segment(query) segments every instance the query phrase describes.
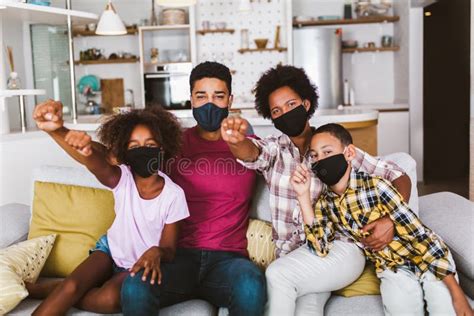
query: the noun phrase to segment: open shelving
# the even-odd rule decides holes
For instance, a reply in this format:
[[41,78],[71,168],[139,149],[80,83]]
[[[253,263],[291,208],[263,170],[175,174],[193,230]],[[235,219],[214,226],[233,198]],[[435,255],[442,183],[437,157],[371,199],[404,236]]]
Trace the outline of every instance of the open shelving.
[[323,20],[301,21],[296,21],[298,20],[293,21],[293,26],[296,27],[320,26],[335,25],[343,25],[360,24],[383,23],[393,23],[399,21],[399,16],[370,16],[368,17],[363,17],[352,19],[345,19]]

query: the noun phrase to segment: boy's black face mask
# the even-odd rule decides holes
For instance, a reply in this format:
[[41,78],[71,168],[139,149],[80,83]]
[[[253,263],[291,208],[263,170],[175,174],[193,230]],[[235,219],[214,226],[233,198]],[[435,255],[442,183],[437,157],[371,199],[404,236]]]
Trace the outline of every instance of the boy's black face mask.
[[275,127],[283,133],[290,137],[296,137],[302,133],[306,125],[308,117],[308,114],[303,104],[299,106],[288,112],[273,120]]
[[126,152],[125,159],[126,164],[130,165],[132,171],[138,175],[143,178],[147,178],[154,174],[157,174],[158,170],[160,169],[162,157],[162,149],[158,147],[147,147],[144,146],[132,149],[131,149]]
[[332,156],[313,163],[311,166],[312,170],[321,181],[327,185],[330,186],[337,184],[344,175],[348,167],[348,164],[344,155],[345,154],[339,154]]

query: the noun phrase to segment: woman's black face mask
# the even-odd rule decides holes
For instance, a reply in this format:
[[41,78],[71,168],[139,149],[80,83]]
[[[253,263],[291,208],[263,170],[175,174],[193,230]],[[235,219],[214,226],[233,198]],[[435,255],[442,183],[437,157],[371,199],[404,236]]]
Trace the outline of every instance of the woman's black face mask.
[[290,137],[295,137],[299,135],[303,132],[308,120],[308,114],[303,103],[301,105],[273,120],[275,127],[283,133]]

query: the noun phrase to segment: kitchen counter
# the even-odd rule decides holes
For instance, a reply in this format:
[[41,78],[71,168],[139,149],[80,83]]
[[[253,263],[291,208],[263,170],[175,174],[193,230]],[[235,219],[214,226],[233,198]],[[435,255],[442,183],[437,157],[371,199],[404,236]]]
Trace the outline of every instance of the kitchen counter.
[[[318,126],[328,123],[352,123],[376,121],[378,117],[378,112],[374,110],[356,109],[352,108],[348,109],[346,108],[341,110],[333,109],[321,109],[316,111],[310,121],[311,125]],[[65,122],[65,126],[71,129],[90,131],[95,131],[99,126],[105,117],[101,115],[93,115],[89,116],[80,116],[77,123],[70,122]],[[239,115],[248,120],[251,125],[255,128],[262,126],[273,126],[271,120],[265,119],[259,116],[257,112],[253,109],[241,109],[241,113],[232,115]],[[192,110],[175,110],[171,113],[175,114],[183,126],[187,128],[197,124],[192,115]]]

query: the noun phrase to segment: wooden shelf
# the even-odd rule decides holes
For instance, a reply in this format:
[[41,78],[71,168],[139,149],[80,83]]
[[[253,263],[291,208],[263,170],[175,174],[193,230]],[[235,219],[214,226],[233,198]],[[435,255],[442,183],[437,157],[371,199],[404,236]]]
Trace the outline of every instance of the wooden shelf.
[[262,49],[256,48],[254,49],[239,49],[238,52],[242,54],[245,53],[262,52],[268,52],[275,51],[282,52],[287,51],[287,48],[268,48]]
[[[81,36],[102,36],[104,35],[99,35],[94,32],[96,31],[84,30],[73,30],[73,35],[74,37]],[[134,35],[138,33],[138,28],[134,27],[127,27],[127,34],[124,34],[120,36],[129,35]]]
[[297,22],[299,21],[293,21],[293,26],[298,27],[316,26],[335,25],[345,25],[360,24],[381,23],[385,23],[385,22],[389,23],[398,22],[400,18],[397,16],[370,16],[372,17],[367,17],[352,19],[325,20],[303,21]]
[[228,33],[232,34],[236,31],[233,29],[215,29],[211,30],[201,30],[195,31],[199,34],[202,35],[218,33]]
[[53,25],[63,25],[67,24],[67,17],[71,15],[73,24],[84,24],[97,22],[98,18],[98,15],[91,13],[54,7],[37,5],[17,2],[5,1],[0,1],[1,13],[14,19],[33,23]]
[[370,52],[381,52],[394,51],[398,51],[400,48],[398,46],[394,46],[392,47],[384,47],[364,48],[343,48],[342,51],[344,53],[354,53],[359,52],[357,53]]
[[141,31],[153,31],[172,30],[178,30],[189,29],[191,25],[187,24],[181,24],[179,25],[168,25],[148,26],[142,26],[138,28]]
[[139,58],[119,58],[117,59],[109,59],[89,60],[83,60],[75,61],[76,66],[77,65],[89,65],[108,64],[118,64],[131,63],[135,63],[139,61]]

